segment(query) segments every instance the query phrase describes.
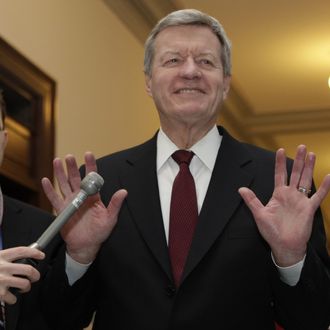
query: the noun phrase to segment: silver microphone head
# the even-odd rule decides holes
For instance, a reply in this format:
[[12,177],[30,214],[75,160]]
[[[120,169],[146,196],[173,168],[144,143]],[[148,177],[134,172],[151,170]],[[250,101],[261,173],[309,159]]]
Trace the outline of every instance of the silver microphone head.
[[100,191],[100,190],[104,183],[104,180],[98,173],[94,172],[89,172],[84,178],[81,182],[80,186],[81,190],[85,191],[89,197],[90,196],[93,195]]

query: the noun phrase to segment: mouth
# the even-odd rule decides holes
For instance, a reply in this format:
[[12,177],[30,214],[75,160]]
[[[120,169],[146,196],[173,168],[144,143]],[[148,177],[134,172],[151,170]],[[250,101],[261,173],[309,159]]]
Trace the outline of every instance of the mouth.
[[182,88],[175,90],[174,94],[204,94],[206,93],[202,90],[198,88]]

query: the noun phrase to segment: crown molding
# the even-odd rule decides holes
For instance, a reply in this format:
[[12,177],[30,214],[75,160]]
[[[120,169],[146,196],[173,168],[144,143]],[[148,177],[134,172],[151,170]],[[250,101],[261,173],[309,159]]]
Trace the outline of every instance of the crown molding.
[[179,9],[173,1],[169,0],[155,0],[151,1],[143,0],[103,0],[110,10],[115,13],[137,39],[143,44],[152,28],[157,23],[159,19],[171,12]]

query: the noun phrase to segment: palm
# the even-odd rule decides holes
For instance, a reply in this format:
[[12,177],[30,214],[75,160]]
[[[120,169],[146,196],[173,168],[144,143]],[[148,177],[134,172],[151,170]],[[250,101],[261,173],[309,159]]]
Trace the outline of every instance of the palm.
[[264,239],[268,242],[274,255],[285,265],[294,263],[303,257],[306,252],[306,247],[312,231],[314,213],[327,194],[330,188],[330,175],[327,175],[319,188],[311,198],[300,192],[297,188],[302,187],[310,189],[312,185],[312,178],[315,161],[315,155],[311,153],[307,154],[305,146],[299,146],[294,162],[289,184],[287,183],[286,160],[283,148],[277,152],[275,170],[275,188],[272,196],[268,203],[264,206],[253,192],[247,188],[241,188],[239,191],[245,202],[252,212],[259,230]]
[[[118,190],[112,197],[107,207],[103,204],[98,193],[87,198],[83,205],[74,214],[61,230],[61,234],[66,244],[68,253],[77,261],[84,263],[88,263],[94,259],[101,245],[104,241],[111,233],[117,221],[117,217],[124,199],[127,193],[125,190]],[[60,159],[54,159],[54,173],[62,194],[58,193],[48,178],[42,180],[43,189],[55,210],[58,214],[69,204],[78,193],[80,189],[81,178],[75,158],[69,154],[66,159],[66,172]],[[96,171],[96,164],[94,156],[90,153],[85,153],[86,172]]]
[[287,246],[289,249],[300,244],[298,242],[307,242],[311,233],[312,223],[310,220],[313,216],[314,210],[313,210],[309,199],[301,194],[297,190],[287,186],[283,186],[275,189],[273,195],[268,204],[259,210],[255,215],[255,219],[259,230],[263,237],[269,242],[273,242],[277,245]]
[[111,218],[111,215],[108,210],[101,201],[94,198],[89,198],[66,226],[64,226],[61,232],[63,238],[70,248],[78,249],[83,246],[94,244],[99,245],[104,241],[111,232],[115,224],[115,219]]

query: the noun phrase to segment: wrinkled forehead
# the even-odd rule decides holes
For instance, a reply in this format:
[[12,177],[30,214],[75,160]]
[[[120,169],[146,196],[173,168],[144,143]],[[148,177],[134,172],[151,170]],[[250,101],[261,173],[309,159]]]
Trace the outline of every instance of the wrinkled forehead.
[[215,33],[211,29],[211,28],[205,25],[180,25],[178,26],[173,26],[167,27],[158,33],[155,39],[155,45],[154,50],[155,54],[166,51],[183,52],[190,52],[190,51],[202,53],[215,53],[215,55],[220,55],[221,51],[221,45],[220,41]]

